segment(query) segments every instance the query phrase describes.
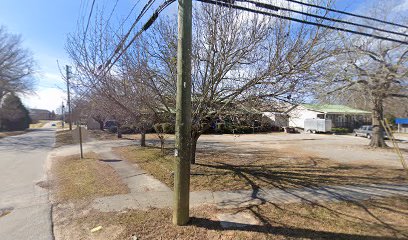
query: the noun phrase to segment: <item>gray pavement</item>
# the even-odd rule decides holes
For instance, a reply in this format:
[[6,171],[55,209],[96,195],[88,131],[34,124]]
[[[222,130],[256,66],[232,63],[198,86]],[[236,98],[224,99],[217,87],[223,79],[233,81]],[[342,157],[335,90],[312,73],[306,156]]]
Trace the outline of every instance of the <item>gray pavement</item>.
[[[359,201],[379,197],[397,196],[400,195],[408,196],[408,185],[404,184],[372,184],[368,185],[357,185],[327,186],[311,188],[285,189],[264,189],[233,191],[218,191],[214,192],[208,191],[190,192],[190,206],[195,207],[206,205],[212,205],[222,209],[229,209],[245,207],[262,204],[267,202],[280,204],[289,203],[312,202],[341,201]],[[105,212],[116,211],[121,211],[127,209],[139,209],[146,210],[150,208],[155,208],[172,207],[173,195],[172,190],[162,183],[148,174],[135,164],[130,163],[122,159],[111,151],[112,147],[130,145],[136,143],[134,141],[124,140],[113,140],[109,141],[96,141],[87,143],[86,147],[86,151],[93,151],[101,155],[101,160],[113,167],[122,179],[128,186],[131,192],[127,194],[103,197],[94,200],[92,205],[94,209]],[[71,155],[78,151],[77,146],[68,146],[54,150],[53,155]]]
[[37,185],[38,182],[46,180],[47,157],[53,146],[55,141],[55,127],[51,127],[51,124],[47,124],[44,128],[32,131],[25,134],[11,137],[0,139],[0,167],[1,171],[0,178],[0,209],[12,209],[10,213],[0,218],[0,240],[18,240],[22,239],[26,240],[30,239],[37,240],[53,239],[51,216],[51,206],[48,199],[48,191]]
[[[231,209],[263,204],[267,202],[278,204],[292,203],[311,202],[317,203],[331,201],[337,202],[342,201],[359,201],[381,197],[397,196],[399,195],[408,196],[408,185],[404,184],[370,184],[366,185],[352,185],[330,186],[290,189],[263,189],[232,191],[218,191],[214,192],[208,191],[190,192],[190,206],[195,207],[206,205],[212,205],[222,209]],[[110,151],[99,152],[102,159],[116,170],[119,175],[132,191],[127,194],[98,198],[93,203],[93,208],[104,212],[117,211],[121,211],[127,209],[141,209],[146,210],[153,207],[156,208],[171,207],[173,198],[171,189],[139,168],[136,164],[131,164]]]
[[171,189],[164,184],[147,173],[135,164],[132,164],[127,161],[125,161],[116,154],[106,149],[103,151],[95,151],[100,155],[101,160],[113,167],[123,181],[130,189],[130,194],[125,194],[106,197],[96,199],[93,204],[94,208],[104,211],[112,211],[123,210],[127,208],[142,209],[147,209],[150,207],[166,207],[171,205],[172,193]]

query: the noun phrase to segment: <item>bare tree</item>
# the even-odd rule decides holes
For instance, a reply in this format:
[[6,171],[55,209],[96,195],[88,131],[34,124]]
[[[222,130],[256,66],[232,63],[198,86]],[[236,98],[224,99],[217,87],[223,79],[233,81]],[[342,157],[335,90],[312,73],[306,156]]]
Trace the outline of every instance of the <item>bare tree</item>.
[[[281,98],[290,99],[298,98],[302,95],[300,89],[312,80],[311,74],[320,62],[330,56],[330,47],[326,43],[326,30],[301,24],[294,25],[286,20],[272,18],[215,6],[198,4],[194,14],[192,61],[193,65],[192,80],[193,85],[192,140],[192,163],[195,163],[195,152],[197,140],[220,116],[233,114],[235,108],[239,105],[253,106],[265,100]],[[175,18],[169,18],[154,25],[152,31],[143,38],[138,39],[108,72],[100,73],[123,34],[112,31],[100,15],[90,27],[86,38],[82,33],[73,35],[68,40],[67,49],[80,74],[81,85],[87,89],[93,89],[109,100],[132,119],[138,122],[145,116],[153,116],[160,122],[171,122],[161,119],[166,118],[171,120],[174,116],[176,89],[176,66],[177,26]]]
[[[138,61],[138,66],[134,69],[130,69],[127,63],[129,54],[122,58],[118,62],[112,70],[107,72],[103,72],[104,67],[116,47],[115,43],[119,42],[122,34],[116,32],[108,25],[103,17],[103,13],[95,16],[94,21],[89,28],[88,34],[85,36],[84,32],[80,32],[70,35],[67,42],[66,48],[75,66],[77,73],[76,79],[78,83],[77,87],[80,95],[86,94],[89,100],[94,104],[94,108],[117,120],[120,125],[131,124],[136,127],[141,134],[141,145],[146,146],[144,141],[146,130],[153,126],[154,113],[149,109],[149,105],[144,103],[153,103],[150,99],[153,95],[139,82],[141,81],[133,79],[142,77],[141,72],[136,70],[143,65],[143,61]],[[137,48],[135,45],[133,49]]]
[[[295,27],[288,21],[250,14],[232,9],[215,6],[199,5],[194,13],[193,40],[193,53],[192,57],[193,65],[192,82],[193,86],[192,139],[192,153],[191,162],[195,162],[196,143],[201,134],[205,131],[222,115],[230,115],[237,106],[243,104],[252,106],[266,99],[286,98],[294,98],[300,95],[297,91],[311,80],[309,75],[318,62],[330,56],[328,47],[324,41],[325,31],[321,29],[299,24]],[[160,109],[170,112],[174,110],[176,86],[176,48],[177,44],[176,25],[172,19],[167,19],[157,24],[148,38],[147,61],[149,65],[150,76],[142,81],[154,92],[161,104]]]
[[[338,55],[327,61],[323,71],[323,82],[316,87],[326,92],[325,95],[334,95],[330,98],[339,98],[372,111],[372,119],[373,131],[372,138],[369,145],[373,147],[387,147],[384,138],[383,127],[381,123],[384,119],[385,106],[389,106],[398,101],[406,101],[408,98],[407,90],[408,84],[408,45],[354,35],[345,35],[337,33],[339,41],[339,45],[342,49]],[[372,17],[389,20],[395,20],[389,5],[385,5],[375,6],[370,13]],[[408,34],[407,29],[396,29],[402,33]]]
[[6,28],[4,26],[0,26],[0,104],[4,96],[9,93],[17,94],[18,93],[27,93],[33,91],[33,80],[32,76],[34,72],[34,61],[31,54],[28,50],[23,48],[21,38],[19,35],[15,35],[7,32]]

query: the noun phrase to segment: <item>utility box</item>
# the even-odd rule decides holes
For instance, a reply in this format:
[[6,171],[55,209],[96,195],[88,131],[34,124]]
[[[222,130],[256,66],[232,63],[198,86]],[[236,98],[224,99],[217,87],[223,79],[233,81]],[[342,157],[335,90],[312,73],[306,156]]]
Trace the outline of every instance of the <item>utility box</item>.
[[315,133],[320,132],[330,132],[332,128],[332,121],[329,119],[305,119],[304,122],[304,131],[307,132]]

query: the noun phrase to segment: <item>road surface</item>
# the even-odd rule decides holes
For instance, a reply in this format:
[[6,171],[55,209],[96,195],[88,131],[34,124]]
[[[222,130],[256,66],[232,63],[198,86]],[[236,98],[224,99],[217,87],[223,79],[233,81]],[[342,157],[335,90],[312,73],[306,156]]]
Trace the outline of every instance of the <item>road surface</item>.
[[[53,146],[55,141],[55,129],[49,122],[43,128],[21,135],[0,139],[0,216],[3,215],[0,219],[0,240],[29,240],[27,239],[44,240],[53,239],[51,215],[51,206],[48,199],[48,191],[37,185],[37,183],[46,179],[46,163],[47,157]],[[11,212],[5,216],[7,209]]]

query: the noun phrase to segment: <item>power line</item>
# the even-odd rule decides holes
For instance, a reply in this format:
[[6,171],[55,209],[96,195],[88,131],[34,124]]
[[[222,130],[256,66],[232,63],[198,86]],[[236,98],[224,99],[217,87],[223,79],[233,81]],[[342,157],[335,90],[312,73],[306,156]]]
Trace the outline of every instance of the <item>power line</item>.
[[120,0],[116,0],[113,8],[112,9],[110,14],[106,22],[109,23],[110,20],[113,15],[113,14],[116,9],[117,5],[119,1]]
[[86,28],[84,34],[84,40],[85,42],[86,35],[89,27],[90,21],[92,14],[94,8],[95,0],[93,0],[90,11],[87,22]]
[[[176,0],[168,0],[164,2],[155,10],[155,11],[145,24],[143,26],[133,37],[125,47],[120,53],[119,52],[120,49],[117,48],[114,53],[108,60],[104,65],[102,70],[100,71],[104,74],[110,70],[113,66],[119,59],[127,50],[142,33],[150,28],[150,27],[155,21],[163,10]],[[119,55],[113,60],[114,56],[118,53],[119,53]],[[121,46],[122,48],[123,44],[118,45],[118,47]],[[125,39],[124,38],[123,43],[124,43]]]
[[[344,28],[332,26],[320,23],[313,22],[295,18],[276,14],[269,12],[258,10],[237,5],[233,4],[229,2],[225,2],[221,0],[197,0],[197,1],[221,6],[228,7],[241,10],[259,14],[261,14],[274,17],[293,21],[297,22],[316,26],[344,32],[361,35],[378,39],[385,40],[402,44],[408,45],[408,42],[378,35],[361,32]],[[266,6],[263,8],[270,9],[268,8],[270,7]]]
[[317,5],[303,2],[296,0],[284,0],[286,1],[295,3],[311,7],[313,7],[338,13],[361,18],[378,22],[396,26],[398,27],[407,28],[408,30],[408,26],[403,25],[375,18],[361,15],[348,12],[334,9]]
[[406,37],[408,37],[408,35],[404,33],[388,30],[375,27],[363,24],[347,21],[339,19],[332,18],[319,15],[305,12],[287,8],[275,6],[270,4],[257,2],[256,1],[248,0],[236,0],[236,1],[252,3],[258,7],[266,8],[268,9],[277,11],[280,10],[297,13],[300,14],[312,17],[319,18],[325,20],[342,23],[360,27],[368,28],[371,29],[384,32],[398,35]]
[[[114,52],[109,56],[108,61],[103,65],[106,65],[102,68],[105,69],[107,65],[110,65],[112,60],[114,56],[118,53],[125,43],[125,42],[131,33],[134,28],[140,20],[152,5],[153,4],[155,0],[149,0],[145,5],[142,10],[139,14],[135,21],[133,23],[131,27],[127,32],[124,37],[123,36],[119,43],[115,48]],[[132,12],[134,7],[141,1],[139,0],[134,6],[131,11]],[[123,25],[125,21],[121,24]],[[117,60],[113,61],[116,62]],[[130,15],[129,13],[128,17]],[[109,69],[111,68],[110,66]]]
[[122,39],[115,49],[114,54],[116,54],[120,49],[129,36],[136,25],[148,10],[151,7],[155,0],[149,0],[147,4],[143,7],[142,11],[141,11],[136,19],[133,23],[129,30],[128,31]]

